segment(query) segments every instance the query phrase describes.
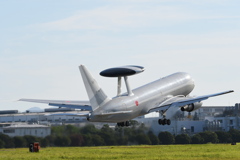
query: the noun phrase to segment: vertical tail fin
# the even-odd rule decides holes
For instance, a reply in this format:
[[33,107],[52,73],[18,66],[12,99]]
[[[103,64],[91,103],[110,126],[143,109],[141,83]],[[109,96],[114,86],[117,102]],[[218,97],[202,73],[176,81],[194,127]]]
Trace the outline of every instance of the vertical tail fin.
[[87,93],[93,110],[97,109],[99,107],[103,104],[110,100],[99,86],[95,79],[92,76],[84,65],[80,65],[79,67],[82,77]]

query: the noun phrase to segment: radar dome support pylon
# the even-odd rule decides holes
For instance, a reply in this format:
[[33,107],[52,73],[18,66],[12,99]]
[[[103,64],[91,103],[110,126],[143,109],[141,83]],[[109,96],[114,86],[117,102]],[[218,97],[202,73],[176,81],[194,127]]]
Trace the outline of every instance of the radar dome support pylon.
[[126,87],[128,94],[128,96],[130,96],[134,95],[130,87],[128,79],[128,76],[134,75],[140,73],[142,73],[144,71],[144,67],[140,66],[128,65],[130,66],[126,66],[111,68],[107,69],[101,72],[100,73],[101,76],[108,77],[118,77],[117,94],[117,96],[121,96],[121,85],[122,77],[124,77]]
[[117,96],[120,96],[121,94],[121,81],[122,77],[118,77],[118,85],[117,92]]

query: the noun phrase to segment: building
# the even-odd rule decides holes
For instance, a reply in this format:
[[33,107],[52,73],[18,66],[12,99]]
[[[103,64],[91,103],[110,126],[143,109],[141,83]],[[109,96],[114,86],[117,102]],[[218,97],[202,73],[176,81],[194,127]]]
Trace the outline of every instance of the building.
[[171,125],[165,125],[163,126],[158,124],[158,121],[159,117],[148,117],[150,116],[143,117],[139,117],[136,119],[138,122],[143,123],[147,126],[157,135],[159,132],[166,131],[176,135],[181,133],[194,134],[205,131],[228,131],[231,129],[240,129],[240,104],[236,103],[235,106],[204,106],[197,110],[189,113],[190,112],[177,112],[173,119],[170,121],[172,121]]
[[[138,117],[134,119],[141,123],[143,123],[153,131],[156,135],[160,132],[165,131],[171,132],[171,133],[176,135],[181,133],[194,134],[208,130],[211,131],[228,131],[232,128],[236,129],[240,129],[240,121],[239,117],[240,113],[240,104],[236,103],[235,106],[204,106],[197,110],[192,112],[184,112],[180,111],[170,113],[174,114],[171,125],[165,125],[163,126],[158,124],[159,113],[154,113],[150,116],[148,115]],[[52,108],[54,109],[46,109],[45,112],[37,113],[31,113],[33,112],[25,113],[19,113],[16,111],[11,111],[10,115],[10,111],[4,112],[0,112],[0,123],[16,123],[39,124],[37,125],[43,124],[48,126],[53,125],[74,124],[79,126],[87,122],[86,117],[71,116],[61,115],[61,113],[84,112],[79,110]],[[33,135],[34,132],[36,135],[41,136],[41,134],[45,135],[45,132],[44,132],[38,128],[36,131],[28,128],[25,125],[25,133],[24,130],[24,126],[10,126],[5,126],[3,133],[12,132],[11,128],[15,130],[13,131],[21,136],[23,133]],[[105,123],[94,123],[99,129]],[[113,123],[109,124],[112,128],[117,124]],[[153,118],[152,115],[156,115]],[[14,135],[13,133],[8,134]],[[37,126],[34,127],[37,128]]]
[[7,135],[11,137],[18,136],[22,136],[29,135],[39,137],[45,137],[51,134],[51,128],[50,126],[34,124],[15,123],[1,123],[0,126],[0,133],[6,134]]
[[[0,123],[13,123],[17,122],[33,124],[45,124],[52,125],[66,123],[79,123],[87,121],[85,117],[72,116],[60,115],[61,112],[57,112],[58,113],[58,114],[56,114],[56,112],[52,112],[51,113],[47,112],[38,113],[34,113],[30,112],[32,113],[26,113],[8,114],[0,114]],[[74,111],[74,113],[78,112],[80,111]],[[67,112],[70,113],[72,112]]]

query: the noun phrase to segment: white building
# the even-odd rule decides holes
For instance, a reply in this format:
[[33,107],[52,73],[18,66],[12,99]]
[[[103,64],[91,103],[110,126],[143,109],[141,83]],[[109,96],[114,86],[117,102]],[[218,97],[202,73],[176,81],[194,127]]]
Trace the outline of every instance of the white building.
[[[36,123],[40,124],[45,123],[43,124],[49,123],[53,124],[57,123],[79,123],[87,120],[85,119],[87,118],[75,116],[57,115],[50,115],[55,113],[48,113],[44,112],[42,113],[26,113],[8,114],[1,114],[0,117],[0,123],[13,123],[17,122],[28,123]],[[78,112],[79,111],[74,111],[74,113]],[[56,112],[59,113],[63,113],[61,112]],[[70,113],[72,112],[67,112]]]
[[21,123],[17,124],[8,124],[4,123],[6,124],[0,124],[0,133],[6,134],[7,135],[11,137],[18,136],[22,136],[29,135],[39,137],[45,137],[51,134],[51,130],[50,126],[34,124],[25,124]]

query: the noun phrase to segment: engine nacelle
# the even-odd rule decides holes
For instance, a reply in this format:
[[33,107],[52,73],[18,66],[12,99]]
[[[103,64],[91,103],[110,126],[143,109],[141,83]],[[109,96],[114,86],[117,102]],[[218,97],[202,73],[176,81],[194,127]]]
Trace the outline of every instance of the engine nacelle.
[[202,102],[197,102],[195,103],[194,103],[181,107],[181,111],[184,111],[191,112],[198,109],[202,106]]

